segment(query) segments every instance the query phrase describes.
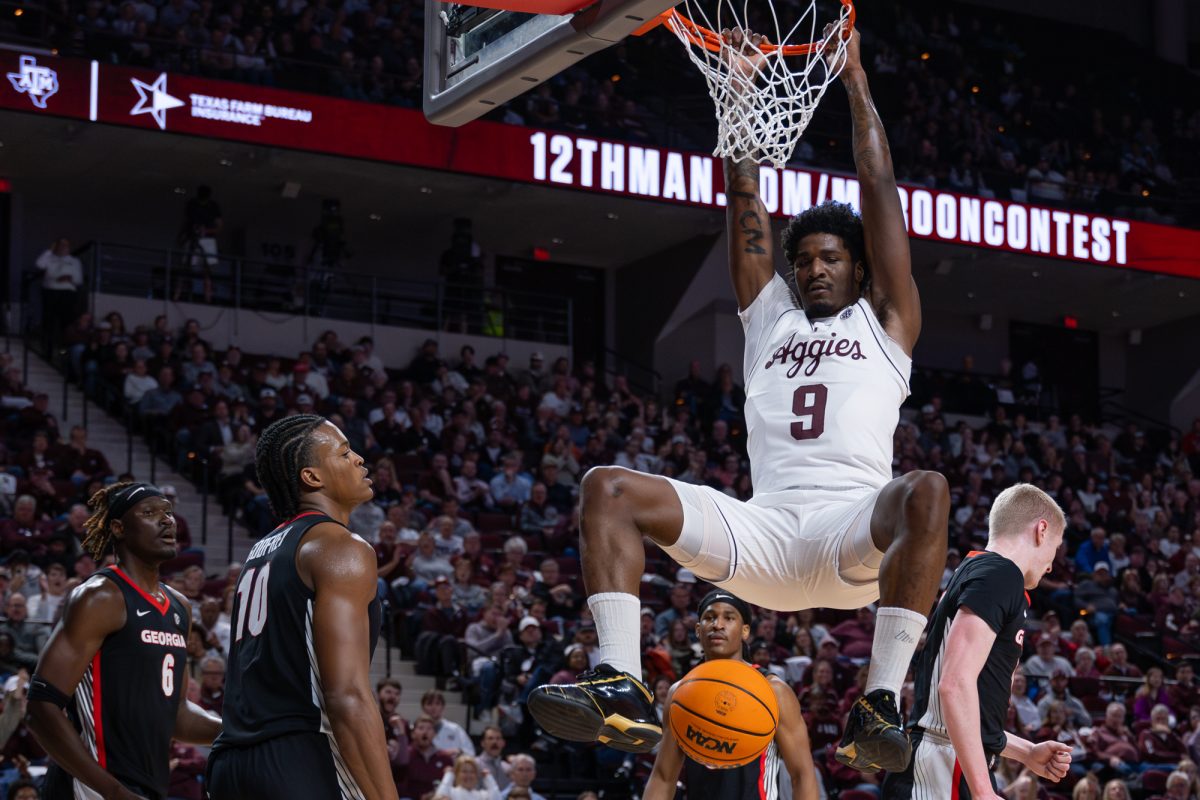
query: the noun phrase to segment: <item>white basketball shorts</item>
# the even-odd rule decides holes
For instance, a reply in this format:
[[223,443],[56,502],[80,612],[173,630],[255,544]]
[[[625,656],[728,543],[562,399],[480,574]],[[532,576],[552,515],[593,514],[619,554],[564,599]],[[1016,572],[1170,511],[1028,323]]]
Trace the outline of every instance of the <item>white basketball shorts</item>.
[[868,488],[839,490],[827,488],[797,489],[758,495],[745,503],[707,486],[695,486],[664,477],[676,491],[683,507],[683,530],[675,545],[663,549],[675,560],[701,578],[727,590],[750,603],[782,612],[819,607],[855,610],[879,599],[878,570],[884,554],[875,548],[871,538],[870,521],[879,491]]

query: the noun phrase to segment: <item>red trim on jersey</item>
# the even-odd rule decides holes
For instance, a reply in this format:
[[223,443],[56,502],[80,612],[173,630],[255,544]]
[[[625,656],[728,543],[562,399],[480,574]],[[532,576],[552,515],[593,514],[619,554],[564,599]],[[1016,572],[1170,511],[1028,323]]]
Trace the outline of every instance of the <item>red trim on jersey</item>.
[[164,589],[164,596],[161,603],[154,598],[139,586],[125,573],[118,566],[113,565],[112,570],[123,579],[157,610],[163,615],[167,613],[170,603],[169,597]]
[[[967,558],[969,558],[980,555],[991,551],[985,551],[973,550],[968,553]],[[1026,591],[1024,594],[1027,604],[1031,607],[1032,603],[1029,593]]]
[[323,512],[312,510],[299,513],[280,525],[279,528],[289,525],[301,518],[312,515],[323,515]]
[[767,761],[767,755],[770,745],[768,745],[768,748],[764,750],[759,759],[759,772],[758,787],[760,800],[766,800],[767,796],[766,781],[766,775],[765,773]]
[[962,775],[962,770],[960,764],[956,757],[954,765],[952,781],[952,789],[951,800],[959,800],[960,796],[960,786]]
[[96,749],[96,758],[101,767],[107,768],[105,744],[104,740],[102,716],[101,665],[101,657],[98,651],[92,661],[92,707]]

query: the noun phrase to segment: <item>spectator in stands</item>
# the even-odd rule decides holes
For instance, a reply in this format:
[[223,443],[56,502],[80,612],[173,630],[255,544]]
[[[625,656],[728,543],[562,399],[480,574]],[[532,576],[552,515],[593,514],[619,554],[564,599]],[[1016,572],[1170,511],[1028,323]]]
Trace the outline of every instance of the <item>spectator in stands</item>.
[[182,397],[174,387],[174,370],[168,366],[164,366],[158,371],[157,386],[147,391],[143,394],[139,403],[139,413],[145,418],[149,426],[158,426],[182,401]]
[[0,627],[0,632],[10,636],[14,644],[12,659],[25,668],[31,671],[36,667],[39,655],[45,644],[49,631],[48,626],[30,621],[27,617],[27,601],[24,595],[14,592],[8,599],[6,606],[6,620]]
[[668,599],[669,607],[657,615],[655,619],[654,631],[657,636],[664,637],[669,633],[670,627],[676,620],[683,620],[688,616],[693,585],[677,582],[671,589]]
[[1195,680],[1194,666],[1190,660],[1182,660],[1176,668],[1175,677],[1175,684],[1168,687],[1169,702],[1166,704],[1181,716],[1195,706],[1200,705],[1200,685]]
[[223,706],[226,668],[224,659],[217,655],[208,655],[201,662],[201,690],[199,706],[220,716]]
[[1107,561],[1109,554],[1108,536],[1104,528],[1096,527],[1090,531],[1089,539],[1081,544],[1076,553],[1075,562],[1078,573],[1091,574],[1099,561]]
[[83,284],[82,264],[72,253],[70,241],[66,237],[55,240],[36,260],[36,267],[42,274],[42,310],[43,344],[48,354],[60,342],[63,332],[69,321],[73,320],[79,309],[79,292]]
[[1150,725],[1138,736],[1138,748],[1141,761],[1148,764],[1175,764],[1188,753],[1181,740],[1170,725],[1170,710],[1167,706],[1160,704],[1153,707],[1150,716]]
[[481,778],[480,767],[472,756],[460,755],[455,760],[454,767],[446,772],[435,794],[439,798],[444,797],[448,800],[500,800],[500,791],[496,782],[490,771],[484,771]]
[[841,643],[841,653],[849,658],[869,658],[873,639],[875,624],[875,603],[857,610],[853,619],[846,620],[834,627],[831,632]]
[[490,489],[493,500],[501,509],[511,512],[515,511],[528,501],[531,494],[532,484],[528,477],[518,473],[519,464],[516,456],[508,455],[503,457],[501,473],[492,478],[490,485]]
[[1133,715],[1135,722],[1150,721],[1152,709],[1159,705],[1165,705],[1170,709],[1170,695],[1164,683],[1164,676],[1161,668],[1154,666],[1146,671],[1143,684],[1137,688],[1134,696]]
[[37,500],[31,495],[21,495],[15,501],[11,518],[0,520],[0,544],[6,553],[12,554],[16,549],[35,550],[43,550],[53,530],[52,523],[39,517]]
[[514,642],[510,628],[513,622],[503,605],[492,604],[486,607],[480,620],[468,626],[464,638],[468,648],[469,656],[473,658],[472,671],[477,678],[480,689],[480,700],[476,710],[477,716],[494,708],[498,700],[500,674],[499,669],[499,655],[505,649],[512,646]]
[[548,503],[548,493],[546,485],[538,481],[532,487],[529,498],[521,507],[520,516],[520,528],[522,532],[547,537],[552,536],[559,521],[558,510]]
[[27,619],[33,623],[44,623],[49,631],[49,625],[57,621],[59,609],[69,589],[66,566],[58,562],[52,562],[46,567],[44,579],[41,583],[39,592],[28,597],[27,602]]
[[475,617],[484,607],[489,599],[487,591],[475,581],[474,564],[467,558],[459,556],[454,562],[453,599],[456,604],[463,608],[469,617]]
[[506,740],[500,728],[494,725],[489,725],[483,730],[480,746],[481,753],[477,758],[480,767],[490,772],[501,792],[505,791],[512,783],[509,773],[511,766],[503,757],[503,752],[506,746]]
[[411,577],[410,590],[414,592],[422,592],[431,587],[437,578],[442,577],[448,580],[453,576],[454,570],[449,560],[444,556],[437,553],[434,536],[427,531],[420,535],[415,551],[408,558],[407,569]]
[[1061,656],[1056,654],[1057,646],[1057,640],[1052,634],[1042,633],[1037,637],[1036,653],[1024,662],[1024,673],[1028,679],[1037,681],[1042,690],[1048,689],[1051,676],[1056,669],[1060,669],[1068,676],[1073,675],[1073,668],[1068,660]]
[[[1082,775],[1084,771],[1081,763],[1086,757],[1086,747],[1079,735],[1073,714],[1062,700],[1052,700],[1043,704],[1039,702],[1039,708],[1042,712],[1042,727],[1036,732],[1034,741],[1057,741],[1072,747],[1072,774]],[[1090,714],[1086,720],[1090,724]]]
[[524,616],[518,624],[517,643],[503,650],[500,655],[500,670],[502,685],[514,687],[515,698],[523,704],[528,694],[532,689],[549,681],[561,660],[561,651],[555,642],[544,642],[541,623],[533,616]]
[[132,369],[125,377],[122,392],[126,403],[130,406],[139,406],[142,398],[149,392],[158,387],[158,381],[148,373],[147,363],[145,359],[138,358],[134,360]]
[[435,604],[422,615],[422,632],[417,642],[418,668],[423,674],[432,674],[438,676],[439,682],[452,681],[453,685],[446,683],[448,688],[459,689],[461,668],[460,641],[466,633],[467,613],[453,601],[453,588],[451,582],[443,575],[439,575],[432,583]]
[[1038,703],[1038,710],[1044,721],[1050,705],[1057,702],[1062,704],[1073,727],[1077,728],[1089,725],[1092,717],[1081,701],[1072,694],[1069,689],[1069,674],[1061,667],[1055,667],[1052,671],[1049,689]]
[[502,797],[506,800],[513,797],[513,793],[519,790],[529,793],[530,800],[545,800],[545,798],[533,790],[532,785],[536,779],[537,771],[536,762],[531,756],[522,753],[511,756],[509,760],[511,784],[503,793]]
[[1125,723],[1126,711],[1124,704],[1115,702],[1107,705],[1103,723],[1094,728],[1087,742],[1089,759],[1095,764],[1097,769],[1104,768],[1111,769],[1122,775],[1131,773],[1136,767],[1140,759],[1136,736]]
[[403,780],[398,782],[399,797],[419,800],[431,794],[436,787],[440,783],[446,769],[453,767],[453,757],[437,748],[433,743],[436,727],[434,720],[423,714],[415,720],[412,726],[408,757],[402,769]]
[[1041,714],[1037,707],[1029,697],[1027,681],[1022,668],[1019,668],[1013,672],[1010,699],[1018,714],[1022,724],[1031,731],[1036,729],[1040,724]]
[[1128,660],[1128,654],[1124,645],[1120,643],[1113,643],[1109,649],[1109,655],[1110,663],[1103,673],[1106,678],[1117,678],[1126,680],[1119,680],[1105,681],[1102,688],[1102,696],[1108,695],[1106,699],[1122,701],[1133,696],[1136,686],[1131,679],[1139,679],[1143,677],[1142,671]]
[[1094,622],[1097,638],[1102,645],[1109,645],[1112,640],[1112,625],[1119,607],[1119,597],[1113,581],[1109,566],[1106,561],[1098,561],[1094,564],[1091,578],[1080,582],[1076,587],[1074,595],[1076,606],[1087,613]]
[[470,737],[459,724],[443,717],[446,703],[443,693],[436,689],[431,689],[422,696],[421,705],[423,714],[433,722],[435,730],[434,745],[439,750],[456,757],[463,754],[471,756],[475,756],[475,747]]
[[205,303],[211,303],[213,294],[213,274],[218,262],[218,254],[216,237],[222,226],[222,217],[220,207],[213,198],[211,187],[202,185],[197,187],[195,196],[188,201],[178,239],[178,245],[186,253],[186,262],[191,274],[185,272],[176,283],[174,298],[177,302],[186,294],[189,298],[202,294]]
[[438,554],[448,559],[455,558],[463,552],[463,539],[455,533],[459,524],[466,522],[443,512],[430,523],[430,532],[435,533],[435,548]]

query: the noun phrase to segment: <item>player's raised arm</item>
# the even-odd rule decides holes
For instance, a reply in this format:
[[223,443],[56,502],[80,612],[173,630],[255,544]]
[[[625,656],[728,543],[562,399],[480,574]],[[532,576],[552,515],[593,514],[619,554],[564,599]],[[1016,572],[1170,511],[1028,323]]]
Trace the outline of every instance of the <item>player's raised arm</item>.
[[861,206],[867,262],[871,267],[869,299],[889,335],[910,354],[920,333],[921,313],[918,292],[912,276],[909,242],[886,134],[870,94],[866,73],[861,63],[859,34],[854,30],[845,50],[845,64],[840,76],[848,97],[852,121],[853,152],[861,194]]
[[28,702],[28,725],[38,742],[56,764],[105,798],[123,800],[138,797],[127,789],[92,756],[65,713],[65,708],[88,667],[107,636],[121,629],[125,623],[125,604],[121,591],[107,579],[96,578],[75,590],[66,602],[62,622],[50,637],[31,683]]
[[[770,221],[759,195],[759,166],[752,156],[738,161],[728,158],[724,159],[724,177],[727,202],[727,227],[730,271],[736,298],[740,311],[746,309],[775,274]],[[738,61],[734,66],[750,82],[754,81],[764,57],[757,47],[762,40],[762,36],[750,35],[748,42],[739,29],[722,34],[743,54],[731,56]],[[738,84],[736,78],[731,85],[735,88]]]
[[768,679],[775,693],[779,711],[779,719],[774,740],[789,776],[794,800],[817,800],[819,793],[816,770],[813,762],[810,741],[796,693],[780,679]]
[[325,522],[314,529],[314,535],[301,548],[300,557],[310,572],[316,597],[313,604],[313,640],[326,710],[335,740],[348,769],[367,800],[394,800],[397,794],[387,750],[383,725],[369,679],[370,659],[370,621],[369,608],[377,590],[375,553],[364,541],[349,537],[343,528]]

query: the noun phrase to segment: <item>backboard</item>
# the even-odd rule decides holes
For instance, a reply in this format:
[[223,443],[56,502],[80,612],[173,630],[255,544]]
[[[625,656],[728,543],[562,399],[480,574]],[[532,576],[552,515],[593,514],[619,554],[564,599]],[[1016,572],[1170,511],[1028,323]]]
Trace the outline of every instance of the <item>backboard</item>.
[[[650,20],[675,5],[678,0],[600,0],[594,3],[563,1],[558,7],[585,6],[582,10],[561,14],[538,14],[425,0],[425,36],[424,113],[433,124],[458,126],[482,116],[499,105],[535,87],[589,55],[617,43]],[[517,5],[535,7],[536,0],[518,0]],[[541,7],[552,5],[543,1]]]

